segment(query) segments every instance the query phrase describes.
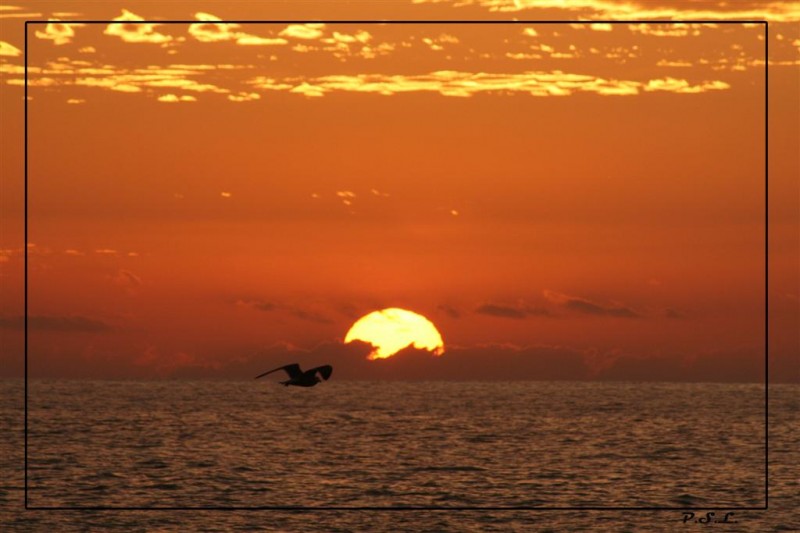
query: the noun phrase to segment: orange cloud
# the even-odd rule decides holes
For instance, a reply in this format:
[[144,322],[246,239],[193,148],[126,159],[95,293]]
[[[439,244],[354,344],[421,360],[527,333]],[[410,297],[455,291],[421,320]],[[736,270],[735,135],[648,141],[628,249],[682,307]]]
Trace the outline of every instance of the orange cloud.
[[205,22],[201,23],[190,24],[188,32],[196,39],[202,42],[215,42],[233,40],[235,39],[235,33],[233,30],[239,27],[239,24],[221,23],[221,19],[213,15],[203,12],[199,12],[194,15],[196,19]]
[[194,96],[186,95],[177,96],[174,94],[166,94],[161,96],[156,99],[160,102],[170,103],[185,102],[194,102],[198,100]]
[[242,33],[238,33],[235,44],[247,46],[259,46],[282,45],[288,44],[286,40],[281,38],[268,38]]
[[[56,77],[32,77],[29,81],[30,86],[81,86],[101,88],[122,92],[142,92],[143,88],[151,87],[172,88],[195,92],[213,92],[226,94],[230,91],[213,84],[201,82],[194,78],[209,70],[239,68],[231,65],[170,65],[166,67],[151,66],[134,70],[120,69],[111,65],[100,65],[86,61],[60,58],[58,61],[48,62],[44,68],[29,67],[29,73],[42,74]],[[21,74],[22,67],[0,62],[0,73]],[[13,79],[6,82],[10,84],[22,84]]]
[[23,8],[16,6],[0,6],[0,19],[21,18],[32,19],[41,18],[43,13],[35,12],[18,12]]
[[51,40],[56,45],[63,45],[71,42],[75,34],[73,26],[83,26],[83,24],[76,24],[56,22],[57,19],[53,19],[54,21],[47,24],[44,31],[36,31],[35,36],[40,39]]
[[[107,27],[103,34],[120,37],[124,42],[133,43],[140,43],[163,44],[173,40],[172,36],[163,34],[156,32],[153,28],[159,25],[155,23],[141,23],[131,24],[111,23]],[[123,8],[122,15],[111,20],[116,21],[143,21],[143,18]]]
[[660,79],[650,80],[644,88],[645,91],[664,91],[680,93],[696,93],[705,92],[709,90],[721,90],[730,88],[730,84],[720,81],[703,82],[697,85],[691,85],[687,80],[668,77]]
[[195,18],[202,22],[191,24],[188,31],[194,38],[201,42],[218,42],[233,41],[240,45],[250,46],[281,45],[287,44],[287,40],[280,38],[269,38],[257,36],[238,31],[240,25],[232,23],[223,23],[219,17],[208,13],[200,12],[196,12]]
[[290,79],[279,81],[262,77],[250,81],[254,86],[268,90],[288,90],[295,93],[318,97],[330,92],[354,92],[390,95],[407,92],[436,92],[445,96],[467,97],[481,93],[525,93],[535,96],[563,96],[578,92],[592,92],[603,95],[633,95],[643,91],[664,91],[680,93],[696,93],[730,88],[727,83],[720,81],[705,81],[694,85],[685,80],[666,78],[647,81],[620,80],[606,79],[588,75],[566,73],[559,71],[545,72],[495,73],[447,71],[437,71],[429,74],[413,75],[361,74],[357,75],[332,75],[309,79],[298,80],[292,85]]
[[637,318],[641,316],[639,313],[627,306],[616,304],[607,305],[591,301],[587,299],[575,296],[571,296],[547,289],[542,292],[546,299],[552,303],[558,305],[571,312],[582,315],[602,316],[606,316],[622,318]]
[[97,78],[86,77],[82,78],[78,78],[74,81],[74,85],[93,87],[104,88],[120,92],[126,92],[130,93],[137,92],[141,92],[142,90],[139,86],[126,83],[122,80],[111,77],[103,78]]
[[333,31],[332,36],[321,40],[321,42],[330,44],[339,43],[366,43],[372,39],[372,35],[368,32],[363,30],[359,30],[353,34],[346,34]]
[[252,93],[240,92],[242,93],[228,95],[228,100],[235,102],[241,102],[252,101],[260,99],[260,95],[257,93]]
[[429,37],[422,38],[422,42],[426,44],[431,50],[435,51],[439,51],[444,50],[445,44],[455,44],[459,43],[459,39],[451,35],[447,34],[442,34],[436,38],[427,38]]
[[17,57],[22,54],[21,50],[10,44],[4,41],[0,41],[0,56],[4,56]]
[[654,6],[641,0],[637,2],[621,2],[613,0],[571,0],[567,3],[563,0],[411,0],[416,4],[452,4],[458,6],[479,6],[495,12],[515,12],[529,10],[560,10],[570,12],[581,12],[581,16],[605,19],[635,20],[656,19],[688,19],[761,20],[766,19],[773,22],[800,22],[800,4],[793,2],[773,1],[760,4],[752,8],[740,8],[741,2],[720,3],[718,9],[694,9],[694,3],[685,2],[670,6]]
[[680,60],[674,60],[660,59],[656,64],[657,66],[676,67],[691,67],[692,63],[688,61]]
[[308,40],[317,39],[323,35],[324,24],[318,24],[310,23],[308,24],[297,24],[288,26],[278,34],[283,37]]
[[651,24],[643,23],[641,24],[634,24],[628,25],[630,31],[644,35],[663,37],[683,37],[688,35],[697,36],[701,34],[701,28],[705,27],[714,28],[718,26],[712,23],[704,24],[694,23],[690,24],[684,23],[662,24]]

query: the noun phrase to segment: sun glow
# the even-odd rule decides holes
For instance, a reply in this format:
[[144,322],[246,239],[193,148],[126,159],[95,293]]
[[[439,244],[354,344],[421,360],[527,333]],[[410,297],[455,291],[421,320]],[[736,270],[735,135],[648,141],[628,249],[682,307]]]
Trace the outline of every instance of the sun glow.
[[428,350],[437,355],[442,355],[444,351],[444,344],[440,334],[432,322],[423,316],[410,311],[398,308],[388,308],[379,311],[375,311],[366,315],[355,322],[346,335],[344,342],[348,343],[357,340],[367,342],[374,346],[373,352],[367,357],[371,360],[390,357],[402,349],[412,345],[416,348]]

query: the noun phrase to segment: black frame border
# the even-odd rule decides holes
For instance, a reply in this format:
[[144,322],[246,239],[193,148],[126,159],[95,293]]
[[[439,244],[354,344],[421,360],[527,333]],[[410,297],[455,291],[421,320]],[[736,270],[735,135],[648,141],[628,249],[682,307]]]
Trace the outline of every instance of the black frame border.
[[[28,133],[28,66],[29,48],[28,44],[29,26],[49,24],[50,20],[24,20],[24,258],[24,506],[26,510],[57,511],[284,511],[304,512],[327,511],[658,511],[683,512],[698,507],[654,506],[414,506],[163,506],[33,506],[29,500],[28,457],[29,444],[28,435],[29,368],[28,363]],[[58,21],[59,24],[82,24],[86,25],[111,24],[188,24],[206,23],[227,24],[307,24],[311,23],[336,24],[409,24],[430,25],[434,24],[477,25],[494,24],[511,25],[595,23],[616,24],[760,24],[764,30],[764,139],[765,231],[764,235],[765,285],[764,418],[764,506],[700,507],[722,511],[767,511],[769,506],[769,179],[769,22],[765,20],[555,20],[350,20],[307,20],[231,20],[209,21],[187,20],[76,20]]]

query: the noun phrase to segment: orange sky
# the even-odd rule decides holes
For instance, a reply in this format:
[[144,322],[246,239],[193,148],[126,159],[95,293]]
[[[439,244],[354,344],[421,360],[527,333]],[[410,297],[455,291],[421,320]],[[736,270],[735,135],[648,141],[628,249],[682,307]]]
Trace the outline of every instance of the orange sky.
[[[588,0],[567,11],[550,2],[473,1],[376,2],[353,8],[312,3],[267,5],[104,3],[36,4],[5,7],[0,12],[1,175],[0,286],[4,374],[18,376],[21,368],[23,137],[22,48],[25,19],[108,20],[121,16],[151,20],[199,20],[195,25],[36,25],[29,27],[29,359],[32,377],[247,377],[263,365],[301,360],[335,365],[338,377],[437,377],[427,354],[402,354],[384,362],[365,362],[362,346],[340,346],[348,327],[361,315],[385,307],[412,308],[437,324],[447,348],[439,371],[457,378],[759,380],[764,356],[764,27],[759,25],[575,24],[542,25],[203,24],[212,19],[514,19],[647,18],[770,19],[770,305],[772,373],[780,380],[798,379],[798,231],[800,7],[797,3],[738,3],[727,12],[708,2],[638,5]],[[507,363],[507,375],[493,368],[500,360]]]

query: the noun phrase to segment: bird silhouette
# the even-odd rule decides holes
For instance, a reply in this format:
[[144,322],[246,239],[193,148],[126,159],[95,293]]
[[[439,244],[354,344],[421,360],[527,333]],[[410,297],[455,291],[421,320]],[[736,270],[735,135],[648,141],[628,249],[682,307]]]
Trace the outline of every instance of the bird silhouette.
[[291,386],[312,387],[323,380],[328,380],[332,373],[332,365],[326,365],[319,366],[306,371],[302,371],[298,363],[293,363],[262,373],[254,378],[257,379],[280,370],[284,370],[290,379],[280,382],[285,386]]

